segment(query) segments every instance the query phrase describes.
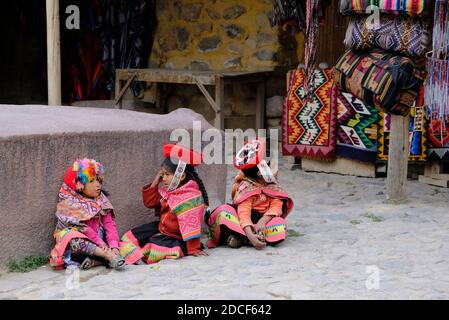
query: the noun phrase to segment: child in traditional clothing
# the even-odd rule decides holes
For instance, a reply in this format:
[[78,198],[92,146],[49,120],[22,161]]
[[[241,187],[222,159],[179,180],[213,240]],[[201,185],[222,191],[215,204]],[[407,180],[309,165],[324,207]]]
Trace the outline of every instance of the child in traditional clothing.
[[267,244],[276,245],[285,239],[287,229],[285,219],[293,208],[293,202],[289,195],[281,189],[268,164],[264,159],[265,153],[265,142],[261,138],[246,144],[237,154],[234,161],[234,166],[241,171],[236,176],[231,192],[232,204],[222,205],[215,209],[210,217],[206,217],[206,221],[210,228],[208,247],[212,248],[225,243],[232,248],[238,248],[244,245],[251,245],[258,249],[263,249]]
[[[202,154],[178,145],[168,144],[163,147],[165,159],[160,169],[153,179],[152,183],[143,187],[142,192],[143,202],[146,207],[155,209],[156,215],[160,217],[160,221],[142,225],[127,232],[121,239],[121,253],[125,257],[127,264],[148,264],[155,263],[163,259],[175,259],[189,255],[208,255],[203,249],[200,239],[201,235],[201,226],[204,212],[208,205],[208,197],[204,185],[195,168],[202,160]],[[158,188],[161,182],[163,187]]]
[[125,263],[119,252],[119,237],[117,231],[114,214],[114,208],[101,188],[104,177],[104,170],[102,164],[92,159],[75,160],[72,167],[67,170],[62,186],[59,192],[59,199],[56,210],[57,224],[54,235],[56,243],[50,254],[50,264],[57,269],[70,266],[75,266],[86,270],[95,265],[106,263],[111,267],[117,269],[122,268]]

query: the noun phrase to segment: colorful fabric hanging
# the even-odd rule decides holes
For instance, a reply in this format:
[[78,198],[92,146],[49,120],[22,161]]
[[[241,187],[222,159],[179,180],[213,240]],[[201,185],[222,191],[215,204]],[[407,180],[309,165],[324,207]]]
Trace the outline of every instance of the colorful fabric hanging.
[[282,136],[283,154],[318,159],[330,159],[335,158],[337,109],[335,99],[331,100],[331,96],[336,94],[336,90],[333,90],[333,75],[331,69],[316,70],[314,77],[315,81],[312,94],[307,100],[305,97],[305,91],[304,87],[305,75],[305,71],[302,67],[291,73],[291,85],[283,108],[282,129]]
[[[306,28],[306,1],[302,0],[276,0],[273,6],[273,10],[267,14],[269,20],[272,27],[276,26],[280,26],[284,27],[286,26],[291,27],[293,31],[292,33],[300,32]],[[326,7],[330,4],[332,0],[318,0],[317,16],[320,21],[324,18],[324,11]]]
[[65,0],[60,4],[63,7],[73,4],[78,6],[80,10],[80,30],[63,28],[61,30],[62,63],[63,73],[66,76],[62,78],[63,88],[63,100],[67,101],[71,104],[76,101],[85,100],[105,100],[110,99],[110,93],[106,88],[106,78],[103,67],[102,59],[103,53],[101,45],[100,29],[102,6],[100,0],[70,2]]
[[337,143],[336,152],[337,156],[348,158],[360,161],[371,162],[375,162],[377,158],[377,136],[379,117],[376,108],[367,105],[350,93],[342,92],[337,86],[337,106],[338,110],[337,123]]
[[374,49],[368,52],[366,51],[353,51],[349,50],[345,52],[335,66],[335,82],[344,92],[348,92],[354,95],[365,103],[375,107],[380,111],[401,115],[408,115],[411,107],[417,98],[419,90],[424,80],[424,72],[411,59],[378,49]]
[[[102,38],[103,60],[104,67],[107,78],[107,89],[113,93],[115,85],[115,70],[121,68],[125,69],[134,68],[146,68],[151,47],[153,40],[153,32],[156,23],[155,10],[155,0],[103,0],[103,4],[104,12],[102,18],[101,34]],[[133,93],[137,96],[143,89],[143,84],[140,82],[134,82],[131,86]]]
[[408,17],[398,17],[383,15],[379,19],[379,24],[373,28],[370,24],[370,17],[354,17],[350,20],[344,41],[345,45],[348,49],[359,50],[366,50],[378,48],[397,53],[401,55],[406,55],[412,57],[422,57],[427,53],[430,47],[430,33],[428,28],[428,24],[419,19]]
[[[409,139],[409,161],[427,161],[428,140],[427,131],[428,133],[427,122],[425,117],[424,96],[424,88],[420,88],[418,101],[412,106],[410,114]],[[389,152],[390,128],[390,121],[391,117],[389,113],[379,112],[380,118],[378,136],[378,160],[383,161],[387,161]]]
[[381,13],[399,15],[405,15],[417,17],[424,17],[428,15],[431,10],[432,0],[340,0],[340,12],[345,15],[358,14],[370,14],[369,6],[373,6],[378,7]]
[[435,9],[434,27],[433,32],[433,50],[428,56],[428,69],[429,75],[427,79],[426,87],[425,100],[427,108],[427,117],[431,119],[436,119],[443,124],[449,117],[449,4],[448,0],[436,0]]
[[428,132],[430,145],[435,148],[449,148],[449,118],[442,122],[439,118],[429,119],[429,127]]

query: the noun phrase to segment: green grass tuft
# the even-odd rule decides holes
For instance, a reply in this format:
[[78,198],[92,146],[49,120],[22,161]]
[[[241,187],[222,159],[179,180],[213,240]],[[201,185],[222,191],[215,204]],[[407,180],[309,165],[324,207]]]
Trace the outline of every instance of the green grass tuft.
[[49,261],[48,257],[40,256],[27,256],[29,257],[25,257],[22,261],[16,262],[18,261],[12,260],[9,264],[9,272],[25,273],[28,272],[32,271],[42,266],[46,265]]
[[374,222],[380,222],[384,220],[384,218],[379,216],[374,216],[376,215],[372,214],[365,213],[363,216],[367,218],[372,220]]
[[352,220],[349,222],[353,225],[357,225],[361,223],[361,221],[359,220]]
[[289,229],[287,235],[289,237],[296,237],[305,236],[299,232],[294,230],[295,229]]

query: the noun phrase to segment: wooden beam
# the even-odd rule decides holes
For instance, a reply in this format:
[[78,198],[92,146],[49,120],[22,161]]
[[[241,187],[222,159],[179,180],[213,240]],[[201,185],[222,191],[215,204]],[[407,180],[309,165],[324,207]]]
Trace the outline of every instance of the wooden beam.
[[200,80],[195,79],[196,84],[205,97],[213,109],[216,113],[220,111],[215,101],[206,89],[203,84],[198,81]]
[[419,179],[420,182],[435,186],[443,187],[445,188],[449,188],[449,175],[441,175],[427,176],[421,175],[420,174]]
[[[135,77],[135,75],[134,75],[129,78],[124,86],[120,91],[118,95],[118,96],[115,97],[114,105],[117,105],[121,100],[123,96],[127,89],[130,85],[134,79]],[[120,103],[120,109],[122,105]],[[120,88],[120,85],[117,87]],[[117,93],[117,89],[116,87],[116,91]],[[117,81],[116,82],[117,84]]]
[[116,76],[121,80],[128,79],[132,75],[136,75],[136,81],[153,82],[169,83],[184,84],[196,84],[196,80],[199,80],[202,84],[209,85],[215,85],[215,74],[211,73],[199,73],[191,71],[185,70],[157,69],[116,69]]
[[256,108],[256,129],[264,129],[265,127],[265,118],[266,96],[266,88],[265,79],[257,84]]
[[386,188],[387,196],[387,200],[396,203],[404,202],[407,198],[406,193],[407,174],[408,164],[409,146],[408,137],[410,120],[410,116],[405,117],[396,115],[391,115],[391,126],[390,135],[389,154],[387,174],[387,184]]
[[216,114],[215,122],[214,123],[216,128],[221,129],[219,130],[224,130],[224,81],[222,77],[220,76],[216,76],[215,83],[215,102],[218,110]]
[[60,45],[60,32],[59,9],[59,0],[46,0],[46,13],[47,35],[47,63],[48,97],[48,105],[61,105],[61,68]]

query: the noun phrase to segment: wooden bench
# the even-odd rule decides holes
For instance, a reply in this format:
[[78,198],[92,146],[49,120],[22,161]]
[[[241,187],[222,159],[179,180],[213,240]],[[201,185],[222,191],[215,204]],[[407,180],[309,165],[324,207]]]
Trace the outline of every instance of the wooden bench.
[[[117,108],[121,108],[121,100],[126,90],[133,81],[140,81],[156,83],[190,84],[198,87],[216,114],[214,123],[216,128],[224,129],[224,86],[230,84],[257,83],[256,108],[256,129],[260,129],[264,128],[265,116],[266,92],[266,80],[272,69],[253,71],[198,71],[148,68],[150,69],[116,69],[115,94],[115,104]],[[205,88],[207,85],[215,87],[215,98],[213,98]],[[160,106],[160,89],[157,85],[156,104],[159,109]],[[126,82],[122,87],[122,81]]]

